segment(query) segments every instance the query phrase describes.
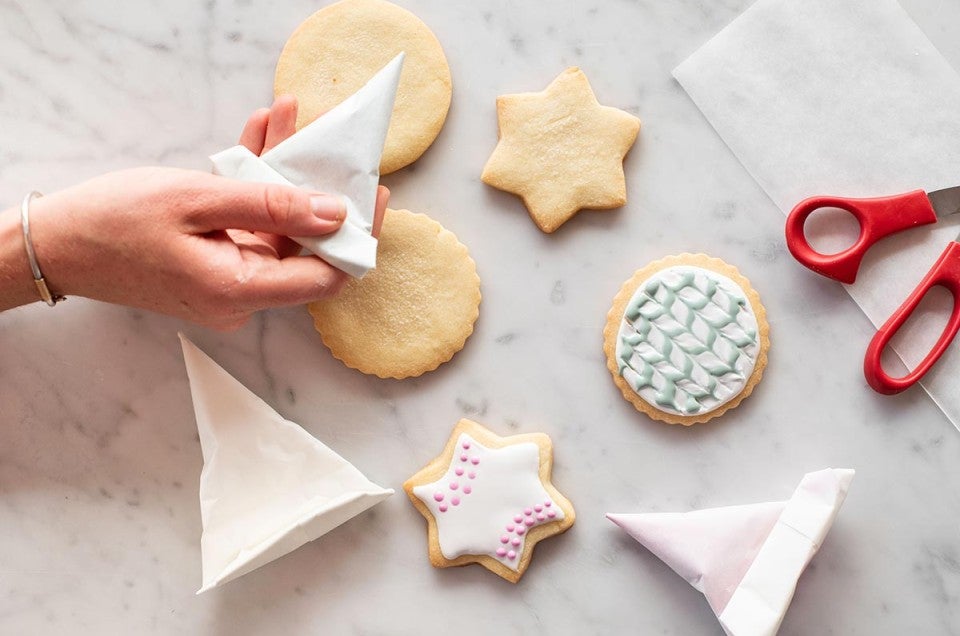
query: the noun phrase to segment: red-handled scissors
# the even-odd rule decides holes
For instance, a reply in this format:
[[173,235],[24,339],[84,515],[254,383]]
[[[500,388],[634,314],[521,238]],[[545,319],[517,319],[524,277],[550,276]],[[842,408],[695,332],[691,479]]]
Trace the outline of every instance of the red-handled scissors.
[[[854,283],[863,256],[871,246],[886,236],[922,225],[934,223],[940,218],[960,212],[960,186],[928,193],[918,190],[896,196],[860,199],[824,196],[812,197],[800,202],[788,215],[786,227],[786,242],[791,253],[801,264],[822,275],[846,283]],[[944,353],[960,329],[960,234],[947,247],[917,287],[887,321],[880,327],[868,346],[864,362],[864,373],[869,384],[875,390],[884,394],[895,394],[907,389],[921,379]],[[882,352],[898,329],[906,322],[930,288],[937,285],[944,287],[952,294],[954,302],[951,315],[943,332],[933,348],[914,370],[900,378],[889,377],[882,368],[880,358]],[[804,223],[814,211],[825,208],[838,208],[853,214],[860,226],[860,235],[851,247],[832,255],[821,254],[810,246],[804,234]]]

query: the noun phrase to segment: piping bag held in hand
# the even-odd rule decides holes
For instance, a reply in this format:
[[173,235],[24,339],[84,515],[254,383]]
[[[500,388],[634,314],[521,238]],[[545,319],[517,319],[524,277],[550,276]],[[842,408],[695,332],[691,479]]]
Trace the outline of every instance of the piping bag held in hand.
[[349,275],[359,278],[376,265],[377,239],[371,235],[379,178],[379,166],[405,54],[400,53],[353,95],[272,149],[258,157],[243,146],[238,145],[211,156],[214,174],[245,181],[282,184],[342,196],[346,210],[346,218],[342,226],[332,234],[316,237],[290,237],[308,250]]

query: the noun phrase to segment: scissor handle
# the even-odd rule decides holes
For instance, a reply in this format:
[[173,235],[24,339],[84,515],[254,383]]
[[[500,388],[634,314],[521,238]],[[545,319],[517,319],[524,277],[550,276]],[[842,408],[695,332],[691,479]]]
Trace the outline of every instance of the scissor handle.
[[[918,286],[882,327],[880,327],[868,346],[864,361],[864,373],[868,383],[873,389],[882,394],[895,394],[907,389],[922,378],[944,353],[960,329],[960,242],[951,242]],[[953,307],[951,315],[940,337],[932,349],[914,370],[901,378],[893,378],[886,374],[881,365],[881,354],[893,336],[912,314],[930,288],[938,284],[949,290],[953,298]]]
[[[861,262],[868,249],[879,240],[891,234],[917,226],[936,222],[937,216],[924,190],[916,190],[905,194],[874,198],[850,198],[826,196],[811,197],[799,203],[789,214],[786,223],[786,242],[789,250],[796,260],[813,271],[830,278],[848,284],[854,282]],[[813,212],[825,208],[838,208],[853,214],[860,226],[860,233],[855,243],[847,249],[832,255],[821,254],[812,248],[805,237],[804,226],[807,219]]]

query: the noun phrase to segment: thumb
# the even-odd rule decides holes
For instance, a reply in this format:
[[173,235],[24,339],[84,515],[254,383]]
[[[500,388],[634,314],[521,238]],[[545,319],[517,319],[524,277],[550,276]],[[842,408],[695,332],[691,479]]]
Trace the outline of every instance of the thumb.
[[210,186],[203,196],[193,198],[194,208],[188,216],[188,221],[199,234],[215,230],[236,229],[265,232],[286,236],[314,236],[332,233],[340,227],[346,215],[344,203],[339,196],[321,193],[313,193],[294,187],[275,184],[250,183],[211,175]]

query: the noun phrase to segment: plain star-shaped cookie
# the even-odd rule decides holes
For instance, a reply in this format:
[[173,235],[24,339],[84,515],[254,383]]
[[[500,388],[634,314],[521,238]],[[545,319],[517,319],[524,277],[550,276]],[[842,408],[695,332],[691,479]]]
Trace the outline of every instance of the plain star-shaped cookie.
[[584,73],[577,67],[564,70],[543,92],[505,95],[497,99],[498,131],[499,140],[480,177],[485,184],[520,196],[538,227],[544,232],[551,233],[582,209],[613,209],[627,203],[623,159],[636,140],[641,124],[638,118],[618,109],[599,104]]
[[547,435],[539,433],[500,437],[476,422],[462,418],[454,428],[443,452],[404,483],[404,488],[414,505],[427,520],[429,558],[434,567],[447,567],[478,563],[507,580],[516,583],[528,568],[536,542],[566,531],[575,521],[573,505],[550,483],[552,464],[552,443]]

